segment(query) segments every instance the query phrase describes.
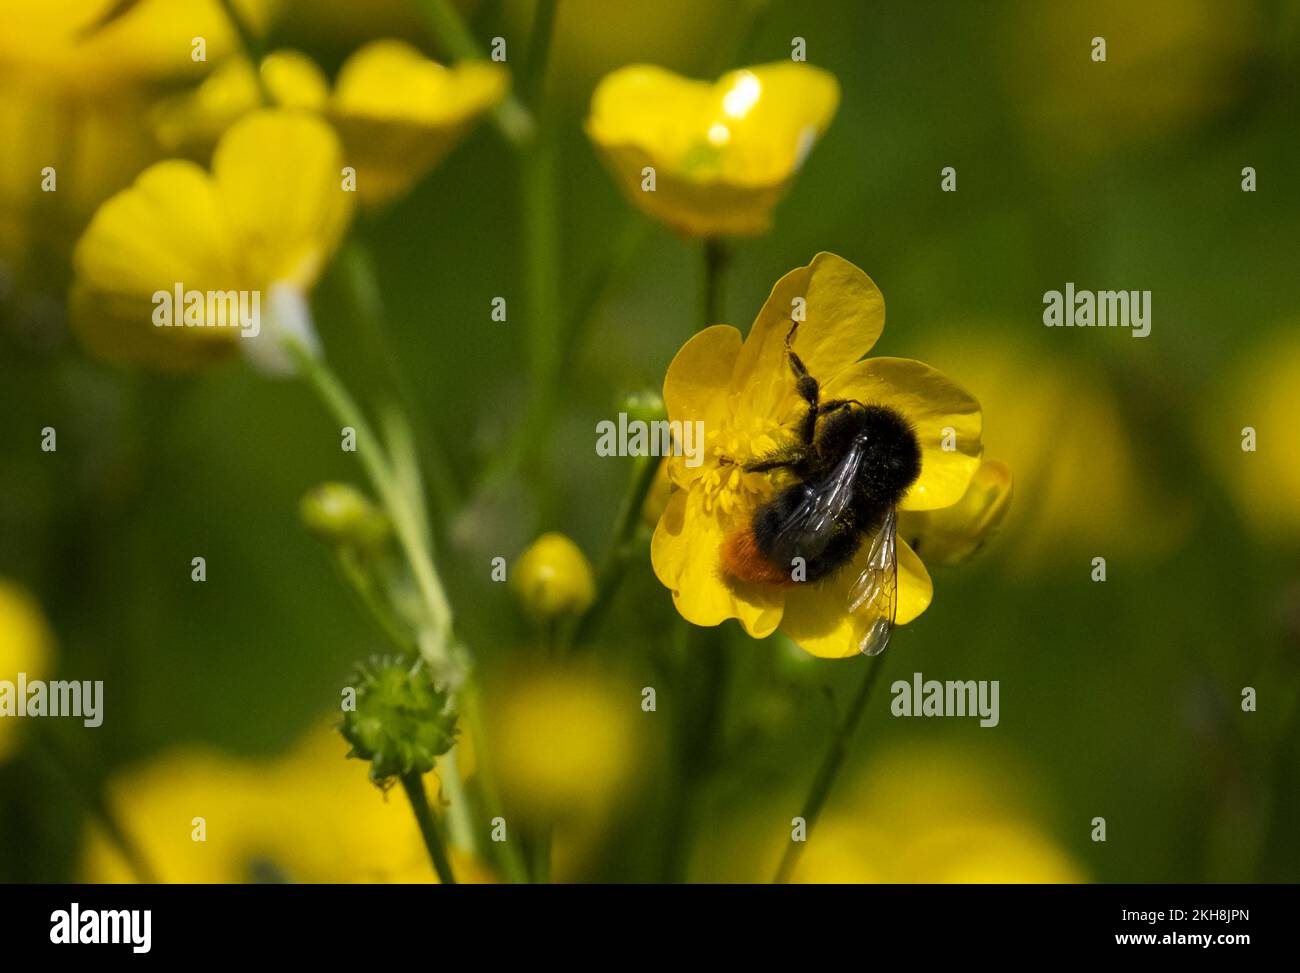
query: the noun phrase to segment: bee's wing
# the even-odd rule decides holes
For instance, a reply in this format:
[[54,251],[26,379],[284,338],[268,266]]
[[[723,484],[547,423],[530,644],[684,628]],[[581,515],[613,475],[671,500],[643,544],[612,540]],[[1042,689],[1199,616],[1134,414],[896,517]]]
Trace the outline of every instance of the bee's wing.
[[795,552],[806,558],[818,557],[834,533],[834,525],[843,515],[851,502],[855,483],[865,452],[865,444],[855,444],[845,454],[829,477],[814,486],[808,486],[800,504],[788,513],[782,526],[777,532],[774,549],[781,552]]
[[868,628],[859,645],[860,651],[871,657],[883,652],[889,641],[893,629],[897,611],[898,582],[897,537],[897,511],[892,505],[888,510],[881,526],[869,541],[867,564],[849,592],[849,613],[866,615],[869,620]]

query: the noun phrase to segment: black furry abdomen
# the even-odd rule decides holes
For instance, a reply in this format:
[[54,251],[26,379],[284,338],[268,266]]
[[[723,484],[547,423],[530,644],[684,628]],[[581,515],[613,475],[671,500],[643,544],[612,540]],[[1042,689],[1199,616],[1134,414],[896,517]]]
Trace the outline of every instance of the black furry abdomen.
[[[921,469],[920,447],[911,425],[900,415],[889,407],[853,404],[821,419],[810,456],[793,469],[800,481],[784,489],[755,512],[752,523],[755,545],[766,561],[790,571],[797,557],[803,559],[806,582],[824,579],[852,561],[866,537],[879,528],[888,509],[898,504],[918,477]],[[801,514],[812,500],[836,489],[851,470],[851,497],[837,517],[825,524],[803,524]]]

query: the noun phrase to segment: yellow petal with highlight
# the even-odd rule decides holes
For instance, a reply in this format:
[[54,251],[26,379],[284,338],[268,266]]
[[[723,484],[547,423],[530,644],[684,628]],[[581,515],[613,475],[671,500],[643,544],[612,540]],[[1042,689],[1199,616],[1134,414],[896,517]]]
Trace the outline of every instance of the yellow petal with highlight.
[[343,191],[341,180],[341,150],[337,137],[327,124],[311,114],[287,110],[264,110],[242,118],[222,138],[213,157],[213,175],[233,232],[239,238],[241,258],[247,275],[264,285],[282,281],[306,289],[314,284],[340,240],[352,213],[352,194]]
[[884,329],[885,311],[883,295],[868,275],[855,265],[833,253],[818,253],[810,264],[785,274],[776,284],[757,317],[736,364],[730,388],[737,399],[737,411],[776,416],[787,422],[794,418],[789,412],[803,408],[795,393],[795,378],[787,360],[785,340],[795,322],[793,315],[802,315],[792,346],[811,376],[825,384],[855,363],[872,348]]
[[[875,618],[867,613],[849,614],[849,590],[865,570],[869,553],[868,545],[864,544],[849,567],[824,582],[796,586],[788,590],[781,630],[808,653],[824,658],[846,658],[858,654],[861,641]],[[921,560],[900,536],[898,540],[898,598],[896,624],[903,625],[915,619],[929,606],[933,592],[932,582]]]
[[[634,205],[687,235],[751,235],[764,232],[770,225],[771,211],[838,108],[839,85],[831,74],[805,64],[780,62],[731,72],[714,83],[691,80],[653,65],[630,65],[605,76],[594,92],[586,129],[621,188]],[[646,167],[654,169],[654,190],[645,189]]]
[[721,546],[728,533],[741,524],[726,517],[718,507],[707,510],[703,489],[679,489],[673,493],[652,538],[651,559],[656,576],[672,593],[677,612],[694,625],[715,626],[730,618],[737,618],[751,637],[764,638],[777,628],[782,613],[782,594],[780,590],[766,590],[754,585],[734,585],[725,579],[721,563]]
[[845,398],[892,407],[912,425],[921,449],[922,466],[919,478],[899,507],[904,510],[932,510],[958,502],[965,492],[980,463],[982,419],[979,403],[967,392],[938,371],[916,360],[895,358],[870,358],[852,366],[823,388],[823,398]]
[[92,352],[112,361],[148,363],[165,367],[183,367],[232,355],[238,330],[227,328],[155,327],[153,294],[160,291],[171,294],[177,284],[198,291],[250,288],[255,285],[240,271],[232,229],[212,179],[198,166],[180,160],[157,163],[142,173],[133,186],[115,195],[100,207],[74,250],[76,281],[69,301],[72,328]]

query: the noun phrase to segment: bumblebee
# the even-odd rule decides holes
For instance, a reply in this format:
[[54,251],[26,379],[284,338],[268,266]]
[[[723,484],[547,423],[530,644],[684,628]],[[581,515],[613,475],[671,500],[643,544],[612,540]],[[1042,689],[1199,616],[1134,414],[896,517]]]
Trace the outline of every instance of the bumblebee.
[[822,582],[855,563],[864,544],[868,554],[849,590],[846,612],[864,614],[871,620],[858,648],[869,656],[884,651],[892,631],[897,611],[897,506],[921,472],[921,450],[913,427],[894,409],[850,399],[821,400],[821,385],[808,371],[792,347],[798,327],[796,322],[785,336],[785,351],[798,394],[807,405],[793,444],[741,466],[747,472],[787,471],[795,479],[756,510],[749,524],[726,537],[721,552],[724,572],[736,581],[772,585]]

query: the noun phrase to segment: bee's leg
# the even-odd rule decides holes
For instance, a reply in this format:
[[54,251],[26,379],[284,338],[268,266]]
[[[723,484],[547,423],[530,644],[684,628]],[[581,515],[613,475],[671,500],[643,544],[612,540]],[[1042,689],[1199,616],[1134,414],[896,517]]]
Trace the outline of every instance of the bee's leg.
[[741,468],[746,472],[766,472],[778,469],[799,468],[809,457],[809,450],[803,446],[792,446],[772,456],[744,464]]
[[851,406],[857,406],[865,408],[865,405],[857,400],[851,399],[835,399],[820,404],[817,408],[817,416],[824,416]]
[[804,364],[792,347],[795,334],[799,324],[795,321],[787,334],[785,344],[787,360],[796,379],[796,389],[801,398],[808,404],[809,408],[800,426],[800,440],[806,445],[811,446],[815,438],[816,423],[819,413],[820,386],[817,380],[809,374]]

